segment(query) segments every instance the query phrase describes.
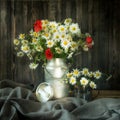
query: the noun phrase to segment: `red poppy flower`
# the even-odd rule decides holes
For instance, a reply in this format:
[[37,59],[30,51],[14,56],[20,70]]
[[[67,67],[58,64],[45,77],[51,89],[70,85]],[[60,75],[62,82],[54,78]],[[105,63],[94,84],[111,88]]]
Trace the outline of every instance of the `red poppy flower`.
[[89,44],[92,43],[93,39],[92,41],[92,37],[86,37],[86,41],[88,45]]
[[53,55],[49,47],[48,49],[46,49],[45,53],[46,59],[50,60],[51,59],[53,58]]
[[42,24],[41,20],[37,20],[34,24],[34,31],[37,32],[41,31],[42,29]]

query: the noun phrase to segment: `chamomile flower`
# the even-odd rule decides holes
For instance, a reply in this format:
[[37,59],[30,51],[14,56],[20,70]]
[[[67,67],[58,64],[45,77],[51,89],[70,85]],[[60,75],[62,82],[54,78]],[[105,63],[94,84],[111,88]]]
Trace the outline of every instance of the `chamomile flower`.
[[69,28],[71,33],[75,34],[80,33],[80,31],[79,27],[77,23],[73,23],[69,26],[71,27]]
[[93,72],[89,72],[88,76],[90,77],[90,78],[94,76],[94,73]]
[[23,57],[24,55],[24,53],[20,51],[21,52],[17,52],[17,56],[19,57]]
[[30,49],[28,45],[23,45],[22,44],[21,49],[24,53],[28,53]]
[[83,68],[82,72],[81,70],[82,74],[82,75],[87,76],[89,74],[89,70],[87,68]]
[[27,45],[28,43],[28,41],[27,40],[23,40],[20,42],[24,45]]
[[20,34],[19,37],[19,39],[25,39],[25,34]]
[[42,20],[42,25],[46,25],[50,22],[48,20]]
[[73,73],[72,75],[72,72],[68,72],[66,75],[68,79],[69,78],[72,77]]
[[30,30],[30,36],[34,37],[32,38],[37,38],[39,35],[39,33],[37,32],[32,31],[34,30]]
[[57,54],[61,54],[63,51],[64,50],[58,47],[57,48],[56,46],[55,51]]
[[72,21],[72,19],[70,18],[66,18],[68,19],[65,19],[64,23],[65,25],[69,25]]
[[73,40],[71,35],[70,34],[66,34],[66,39],[70,41],[72,41]]
[[36,51],[41,52],[43,51],[43,49],[41,45],[37,45],[36,47]]
[[78,49],[78,44],[76,42],[72,41],[71,44],[71,50],[74,51]]
[[14,39],[14,45],[19,45],[20,41],[18,39]]
[[59,41],[60,39],[60,35],[57,31],[55,34],[54,32],[53,38],[55,41]]
[[88,80],[84,77],[83,76],[80,80],[80,82],[82,86],[86,86],[88,84],[89,80]]
[[35,38],[33,38],[32,41],[33,44],[36,44],[38,40]]
[[49,25],[52,29],[56,29],[58,25],[55,21],[51,21],[50,23],[49,21]]
[[96,89],[96,84],[92,81],[91,80],[90,84],[89,84],[92,89]]
[[39,35],[39,33],[37,32],[33,32],[33,37],[38,37]]
[[46,39],[49,39],[50,37],[50,33],[44,33],[42,37]]
[[101,77],[101,73],[98,69],[94,74],[94,76],[97,80],[98,79]]
[[46,43],[48,48],[54,47],[53,46],[54,44],[53,40],[48,40]]
[[77,69],[73,69],[73,74],[75,77],[79,77],[80,73],[81,72]]
[[71,85],[75,85],[76,83],[76,78],[75,77],[71,77],[69,81],[69,82]]
[[61,41],[61,45],[64,49],[68,49],[69,48],[71,44],[69,40],[66,39]]
[[47,29],[47,24],[50,22],[47,20],[42,20],[42,29],[45,30]]
[[51,32],[53,35],[57,32],[59,31],[56,29],[52,29]]
[[84,51],[88,51],[89,49],[87,45],[84,45],[83,48]]
[[66,38],[66,33],[61,33],[60,35],[60,39],[63,40]]
[[32,69],[36,69],[38,65],[39,64],[32,63],[31,62],[29,66],[31,70]]
[[64,25],[60,25],[58,28],[59,32],[61,33],[65,33],[66,31],[66,29]]

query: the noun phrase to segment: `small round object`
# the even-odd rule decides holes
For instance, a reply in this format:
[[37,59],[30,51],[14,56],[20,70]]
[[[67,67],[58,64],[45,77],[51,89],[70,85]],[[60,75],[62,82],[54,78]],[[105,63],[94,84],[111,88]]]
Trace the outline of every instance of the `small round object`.
[[39,84],[36,90],[36,95],[37,99],[41,102],[46,102],[52,98],[53,96],[53,90],[52,86],[48,83],[46,82],[42,82],[44,83]]

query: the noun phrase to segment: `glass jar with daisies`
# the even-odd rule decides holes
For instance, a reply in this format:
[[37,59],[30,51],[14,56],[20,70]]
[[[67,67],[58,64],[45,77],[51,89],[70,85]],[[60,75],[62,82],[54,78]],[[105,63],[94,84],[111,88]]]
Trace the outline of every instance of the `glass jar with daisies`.
[[94,43],[92,38],[90,34],[88,33],[82,33],[78,23],[73,22],[71,18],[68,18],[60,22],[45,20],[36,20],[34,24],[33,25],[33,29],[30,30],[28,34],[22,33],[20,33],[18,37],[14,39],[14,43],[16,52],[17,52],[17,56],[20,57],[27,56],[30,61],[29,67],[32,69],[36,69],[40,62],[45,63],[49,60],[53,59],[54,58],[62,58],[66,60],[69,60],[73,58],[73,54],[74,55],[78,52],[84,51],[88,51],[93,45]]
[[91,89],[96,89],[97,87],[98,80],[100,80],[102,76],[102,73],[98,70],[94,71],[94,72],[89,70],[88,68],[79,69],[75,68],[77,69],[72,69],[71,71],[66,74],[66,76],[65,83],[69,86],[69,90],[71,94],[72,92],[74,96],[84,98],[82,99],[90,100],[90,95]]

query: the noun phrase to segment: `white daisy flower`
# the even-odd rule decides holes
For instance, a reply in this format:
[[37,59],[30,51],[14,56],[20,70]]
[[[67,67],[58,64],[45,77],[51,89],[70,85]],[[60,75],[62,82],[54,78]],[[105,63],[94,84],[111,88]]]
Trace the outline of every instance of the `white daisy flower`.
[[34,30],[30,30],[30,35],[33,37],[38,37],[39,35],[39,33],[37,32],[32,31]]
[[20,34],[19,37],[19,39],[25,39],[25,34]]
[[37,32],[33,32],[33,37],[38,37],[39,35],[39,33]]
[[71,73],[73,72],[69,72],[66,74],[67,78],[71,78],[73,74]]
[[18,39],[14,39],[13,43],[15,44],[13,45],[19,45],[20,41]]
[[54,44],[53,40],[48,40],[46,43],[48,48],[50,48],[54,46]]
[[89,72],[88,76],[91,77],[95,76],[94,75],[94,73],[93,72]]
[[79,77],[80,75],[80,71],[77,69],[73,69],[73,74],[75,77]]
[[86,86],[87,85],[89,81],[84,77],[83,76],[80,80],[81,85]]
[[60,34],[57,32],[53,34],[53,38],[55,41],[59,41],[60,39]]
[[78,49],[78,44],[76,42],[72,41],[71,44],[71,50],[74,51]]
[[94,75],[95,78],[98,79],[101,77],[102,74],[99,70],[95,72]]
[[30,49],[28,45],[22,45],[21,48],[22,51],[26,53],[29,52]]
[[76,78],[75,77],[71,77],[69,81],[69,82],[71,85],[75,85],[76,83]]
[[60,35],[60,39],[63,40],[66,38],[66,33],[61,33]]
[[73,40],[71,35],[70,34],[66,34],[66,39],[70,41],[72,41]]
[[58,29],[60,33],[65,33],[66,31],[66,29],[64,25],[60,25],[59,27],[58,25]]
[[74,23],[72,24],[71,24],[69,29],[71,33],[75,34],[80,33],[80,31],[79,27],[77,23],[76,24]]
[[64,24],[69,25],[72,21],[72,19],[71,18],[67,18],[66,20],[65,18]]
[[49,39],[51,35],[50,33],[45,33],[42,37],[46,39]]
[[90,87],[93,89],[96,89],[96,85],[92,80],[90,83]]
[[68,49],[70,47],[71,43],[69,40],[66,39],[61,41],[61,45],[64,49]]
[[28,44],[28,40],[23,40],[20,42],[24,45]]
[[55,49],[56,53],[61,54],[63,51],[61,48],[57,47]]
[[84,51],[88,51],[89,49],[87,45],[84,45],[83,48]]
[[42,29],[45,30],[47,29],[47,26],[49,22],[48,20],[42,20]]
[[59,24],[54,21],[50,21],[52,22],[49,22],[49,26],[53,29],[56,29],[58,25]]
[[24,53],[20,51],[21,52],[17,52],[17,56],[20,57],[24,56]]
[[36,44],[38,40],[35,38],[33,38],[32,41],[32,43]]
[[43,49],[41,45],[38,45],[37,44],[36,49],[38,52],[42,52],[43,50]]
[[32,63],[31,62],[29,66],[31,70],[32,69],[36,69],[38,65],[39,64]]
[[42,25],[46,25],[50,22],[48,20],[42,20]]
[[81,71],[84,76],[86,76],[90,73],[89,72],[88,68],[83,68],[83,70]]

